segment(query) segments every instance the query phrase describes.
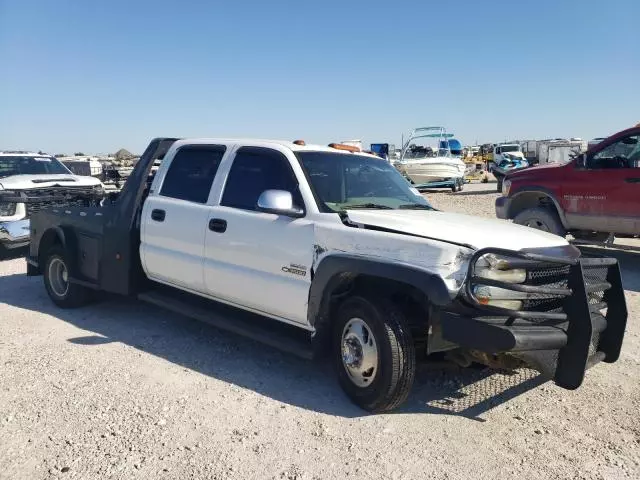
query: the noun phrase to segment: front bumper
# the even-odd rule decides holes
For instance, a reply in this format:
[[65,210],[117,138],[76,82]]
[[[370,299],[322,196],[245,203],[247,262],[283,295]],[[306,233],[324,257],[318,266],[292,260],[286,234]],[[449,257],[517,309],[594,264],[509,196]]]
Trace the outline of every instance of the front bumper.
[[510,197],[501,196],[496,199],[495,203],[496,217],[502,219],[509,219],[508,214],[511,201]]
[[30,239],[30,223],[29,219],[23,219],[21,220],[16,220],[12,221],[0,222],[0,246],[7,248],[15,248],[27,245]]
[[[466,296],[468,305],[455,311],[440,313],[443,338],[464,348],[497,355],[506,353],[519,359],[526,365],[541,372],[547,379],[553,379],[558,386],[568,389],[578,388],[582,383],[586,370],[601,361],[613,364],[619,357],[627,321],[627,311],[619,266],[614,258],[588,258],[568,259],[544,257],[537,255],[488,249],[477,252],[471,264]],[[508,254],[526,261],[549,264],[554,268],[565,267],[568,271],[566,282],[557,282],[542,286],[512,284],[479,278],[474,276],[474,264],[479,257],[488,253]],[[471,286],[475,281],[500,288],[542,296],[554,295],[560,307],[549,311],[513,311],[481,304],[473,294]]]

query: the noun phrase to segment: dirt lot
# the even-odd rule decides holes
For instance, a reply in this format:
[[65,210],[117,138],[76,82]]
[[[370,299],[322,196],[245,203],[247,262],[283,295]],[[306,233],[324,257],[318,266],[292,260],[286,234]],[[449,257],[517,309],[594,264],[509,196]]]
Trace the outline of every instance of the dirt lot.
[[[507,478],[548,479],[599,479],[640,478],[640,325],[640,255],[618,253],[624,269],[630,320],[621,358],[615,365],[599,365],[590,371],[582,388],[572,392],[541,383],[528,371],[515,376],[491,375],[487,372],[422,367],[408,403],[398,413],[374,416],[363,413],[343,396],[328,365],[302,361],[238,337],[134,301],[106,302],[74,311],[56,310],[46,297],[41,278],[27,278],[22,258],[0,261],[0,479],[96,478],[319,479],[484,479]],[[493,217],[494,184],[468,186],[462,193],[427,193],[428,198],[439,208]]]

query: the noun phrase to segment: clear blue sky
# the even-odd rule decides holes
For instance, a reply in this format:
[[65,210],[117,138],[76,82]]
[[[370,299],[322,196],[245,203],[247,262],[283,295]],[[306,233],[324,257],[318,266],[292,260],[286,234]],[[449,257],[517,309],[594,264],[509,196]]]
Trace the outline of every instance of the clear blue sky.
[[420,1],[277,1],[220,1],[112,0],[103,2],[74,0],[0,0],[0,148],[42,149],[51,152],[111,152],[123,147],[139,153],[153,136],[252,136],[324,143],[355,138],[400,143],[400,135],[415,126],[444,125],[465,143],[521,138],[578,136],[588,138],[606,135],[640,122],[640,0]]

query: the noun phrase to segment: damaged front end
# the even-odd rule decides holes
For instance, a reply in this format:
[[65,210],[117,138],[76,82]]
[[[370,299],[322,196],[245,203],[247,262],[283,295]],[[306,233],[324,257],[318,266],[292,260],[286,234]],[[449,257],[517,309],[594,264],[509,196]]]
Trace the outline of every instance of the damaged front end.
[[57,186],[19,190],[0,190],[0,245],[9,248],[15,248],[29,244],[30,226],[30,218],[36,213],[44,210],[77,206],[84,207],[99,205],[105,197],[105,192],[101,184],[89,186]]
[[453,307],[439,312],[440,326],[443,339],[461,347],[456,354],[460,363],[475,361],[494,367],[508,369],[527,367],[537,370],[561,387],[568,389],[578,388],[582,383],[586,370],[601,361],[612,363],[619,357],[627,320],[627,311],[618,262],[612,258],[585,258],[566,256],[553,256],[490,248],[477,251],[471,258],[463,293]]

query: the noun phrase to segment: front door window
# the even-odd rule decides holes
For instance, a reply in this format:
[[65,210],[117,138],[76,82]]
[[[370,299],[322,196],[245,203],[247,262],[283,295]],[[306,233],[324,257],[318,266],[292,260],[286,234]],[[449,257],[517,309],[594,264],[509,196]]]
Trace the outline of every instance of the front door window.
[[640,135],[634,135],[625,137],[610,145],[594,155],[588,162],[589,169],[617,169],[640,168]]

